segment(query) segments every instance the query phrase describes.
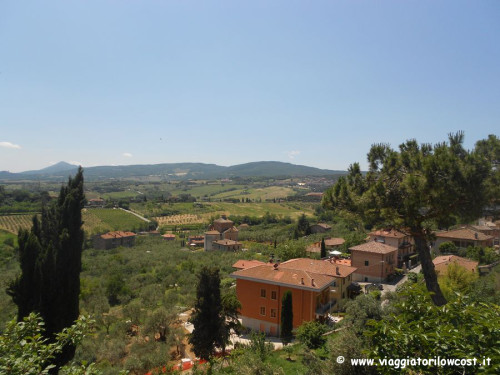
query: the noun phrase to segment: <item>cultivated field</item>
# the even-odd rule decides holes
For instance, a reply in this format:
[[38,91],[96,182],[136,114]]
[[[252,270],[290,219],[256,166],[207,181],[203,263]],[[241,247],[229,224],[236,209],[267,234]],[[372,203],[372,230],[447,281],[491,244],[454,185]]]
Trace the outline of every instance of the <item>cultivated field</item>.
[[33,215],[8,215],[4,216],[0,216],[0,228],[11,233],[17,234],[19,229],[30,229],[32,225],[32,219]]
[[179,213],[171,215],[153,217],[161,227],[170,229],[173,226],[179,226],[199,224],[207,224],[213,217],[217,217],[221,215],[249,216],[262,217],[268,212],[275,215],[295,219],[304,213],[308,216],[312,216],[314,211],[314,205],[306,203],[293,203],[289,202],[279,203],[271,203],[267,202],[261,203],[239,203],[217,202],[204,202],[202,208],[197,208],[198,213],[193,213],[193,204],[180,204],[164,205],[165,209],[169,209],[175,212],[182,211],[186,213]]
[[83,229],[91,235],[108,231],[119,230],[139,230],[147,225],[147,223],[135,216],[129,213],[119,209],[114,209],[95,208],[91,209],[84,209],[82,212],[82,218],[84,222]]

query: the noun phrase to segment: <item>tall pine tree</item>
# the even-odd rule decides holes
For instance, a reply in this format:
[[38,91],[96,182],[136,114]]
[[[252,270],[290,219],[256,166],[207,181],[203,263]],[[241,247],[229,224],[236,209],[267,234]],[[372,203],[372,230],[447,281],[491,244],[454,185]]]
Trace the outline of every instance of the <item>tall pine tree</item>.
[[330,188],[326,191],[322,202],[324,207],[357,215],[361,218],[366,226],[393,227],[406,230],[413,236],[421,264],[427,288],[435,305],[441,306],[447,303],[439,285],[429,249],[429,244],[433,237],[432,232],[434,228],[447,228],[458,219],[465,224],[483,215],[484,207],[493,200],[488,183],[492,181],[492,163],[486,156],[496,143],[495,137],[490,139],[491,145],[478,142],[478,147],[483,144],[484,153],[477,150],[469,151],[463,148],[464,132],[449,135],[449,140],[435,145],[425,144],[418,144],[416,140],[409,140],[399,146],[398,151],[385,144],[374,144],[368,154],[369,169],[367,174],[361,173],[360,165],[356,163],[350,166],[348,175],[342,177]]
[[[9,285],[8,292],[18,307],[18,320],[21,321],[32,312],[39,312],[45,323],[45,335],[50,341],[54,340],[57,333],[72,325],[79,315],[79,305],[81,258],[83,237],[81,210],[84,204],[83,181],[83,171],[81,166],[74,178],[69,178],[67,186],[62,186],[58,200],[48,207],[42,207],[41,221],[34,217],[31,231],[21,230],[18,235],[21,275]],[[74,355],[75,347],[71,345],[66,345],[63,350],[54,360],[55,368],[52,372],[57,373],[59,367],[70,360]]]

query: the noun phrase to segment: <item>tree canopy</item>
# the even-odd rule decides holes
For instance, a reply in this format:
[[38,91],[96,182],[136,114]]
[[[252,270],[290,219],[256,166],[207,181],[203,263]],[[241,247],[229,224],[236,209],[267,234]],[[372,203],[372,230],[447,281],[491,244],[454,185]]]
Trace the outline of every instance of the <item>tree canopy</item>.
[[[81,260],[83,237],[81,211],[85,199],[83,191],[83,171],[81,167],[74,178],[70,177],[67,186],[62,186],[58,199],[49,206],[42,207],[41,221],[34,217],[31,231],[20,230],[18,237],[21,275],[9,285],[8,291],[18,308],[18,320],[21,321],[32,312],[39,312],[45,323],[45,329],[44,333],[49,340],[54,340],[57,333],[72,325],[79,316],[79,303]],[[55,357],[56,368],[67,362],[74,354],[75,347],[68,343]]]
[[[43,336],[44,330],[44,323],[40,316],[32,312],[20,322],[12,321],[8,323],[5,330],[0,336],[0,373],[15,375],[33,375],[48,374],[50,370],[54,369],[56,366],[50,363],[63,349],[68,343],[75,344],[81,341],[86,333],[88,332],[92,323],[88,318],[82,317],[78,320],[70,327],[65,329],[57,334],[54,340],[50,342]],[[63,374],[82,375],[97,375],[101,373],[94,367],[94,363],[87,366],[78,367],[74,366],[63,368]]]
[[193,347],[195,354],[201,358],[208,360],[214,355],[217,347],[224,350],[229,340],[231,329],[238,330],[239,326],[237,315],[241,305],[234,294],[227,294],[221,297],[219,269],[215,268],[203,267],[198,276],[197,293],[195,307],[190,321],[194,327],[194,329],[188,340]]
[[434,303],[441,306],[447,302],[439,287],[430,254],[428,244],[432,236],[432,227],[447,227],[459,220],[468,221],[481,216],[484,208],[491,198],[488,182],[493,172],[491,159],[477,149],[470,151],[463,148],[464,133],[449,134],[449,140],[435,145],[425,144],[418,144],[416,140],[409,140],[399,146],[398,152],[386,144],[374,144],[368,154],[369,169],[366,174],[362,173],[358,162],[349,166],[348,175],[339,179],[324,195],[323,204],[326,208],[341,210],[357,214],[367,226],[390,226],[406,230],[414,237],[421,262],[427,288],[431,292]]

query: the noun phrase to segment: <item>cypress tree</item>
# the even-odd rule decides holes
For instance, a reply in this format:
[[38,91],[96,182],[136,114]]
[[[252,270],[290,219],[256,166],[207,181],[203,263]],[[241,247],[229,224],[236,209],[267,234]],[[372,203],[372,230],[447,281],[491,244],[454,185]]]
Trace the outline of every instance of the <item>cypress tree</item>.
[[209,360],[215,353],[215,347],[225,347],[225,334],[224,330],[225,324],[225,317],[224,317],[220,291],[220,277],[218,269],[203,267],[198,277],[197,293],[197,297],[193,313],[190,321],[195,328],[189,338],[189,343],[193,346],[193,350],[196,355],[202,359]]
[[326,258],[326,247],[325,240],[326,239],[322,238],[321,245],[321,250],[320,257],[322,258]]
[[280,327],[280,336],[282,340],[285,345],[291,342],[292,337],[293,323],[293,310],[292,295],[291,291],[286,291],[282,298],[281,318]]
[[[72,325],[79,315],[79,299],[80,287],[81,255],[84,236],[82,228],[81,210],[84,204],[83,181],[83,171],[81,166],[74,178],[69,178],[67,186],[62,186],[57,201],[49,206],[42,207],[41,222],[34,216],[31,232],[20,230],[18,235],[21,275],[9,285],[8,292],[18,307],[18,320],[21,321],[32,312],[39,312],[45,323],[45,335],[50,341],[54,340],[57,333]],[[74,355],[75,347],[67,344],[53,362],[57,366],[51,371],[57,374],[58,368],[70,360]]]

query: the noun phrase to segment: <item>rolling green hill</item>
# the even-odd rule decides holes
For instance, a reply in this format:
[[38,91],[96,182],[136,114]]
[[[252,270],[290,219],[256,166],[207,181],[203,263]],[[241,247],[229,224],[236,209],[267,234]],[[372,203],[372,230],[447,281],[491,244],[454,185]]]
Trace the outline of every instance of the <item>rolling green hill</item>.
[[[153,177],[165,180],[200,179],[212,179],[238,177],[258,177],[309,176],[329,176],[345,174],[345,171],[335,171],[288,163],[272,161],[261,161],[236,165],[228,167],[201,163],[171,163],[144,165],[112,166],[85,167],[85,178],[89,181],[113,179],[123,179]],[[75,172],[77,167],[66,163],[61,162],[55,165],[41,170],[16,173],[0,172],[0,180],[22,180],[37,179],[60,180],[62,176],[68,175]]]

